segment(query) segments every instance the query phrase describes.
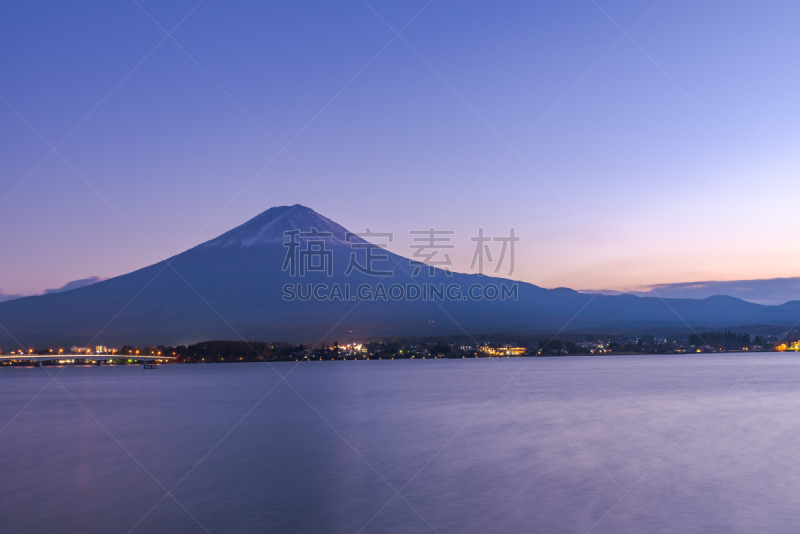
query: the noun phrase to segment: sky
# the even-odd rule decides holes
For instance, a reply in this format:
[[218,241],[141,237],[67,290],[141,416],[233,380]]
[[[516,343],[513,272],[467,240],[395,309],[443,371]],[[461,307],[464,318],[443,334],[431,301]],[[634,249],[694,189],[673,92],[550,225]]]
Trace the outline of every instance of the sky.
[[91,277],[109,278],[149,265],[223,233],[273,206],[303,204],[349,228],[395,233],[392,251],[409,256],[410,231],[431,228],[455,231],[454,269],[468,272],[478,228],[495,237],[517,232],[514,278],[546,287],[628,290],[666,284],[793,277],[800,274],[800,246],[794,236],[800,220],[800,75],[796,60],[800,46],[800,4],[795,2],[581,1],[547,2],[380,1],[296,2],[141,1],[5,2],[0,7],[0,270],[0,293],[33,294]]

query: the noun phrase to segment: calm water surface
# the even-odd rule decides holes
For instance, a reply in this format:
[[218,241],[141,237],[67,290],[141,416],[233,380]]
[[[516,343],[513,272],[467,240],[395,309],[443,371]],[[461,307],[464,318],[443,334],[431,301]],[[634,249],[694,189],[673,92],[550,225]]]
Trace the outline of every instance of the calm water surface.
[[598,533],[797,533],[800,517],[800,356],[771,353],[684,356],[385,361],[178,365],[144,371],[140,366],[0,368],[0,531],[7,533],[203,533],[298,532],[307,533],[483,533],[487,532]]

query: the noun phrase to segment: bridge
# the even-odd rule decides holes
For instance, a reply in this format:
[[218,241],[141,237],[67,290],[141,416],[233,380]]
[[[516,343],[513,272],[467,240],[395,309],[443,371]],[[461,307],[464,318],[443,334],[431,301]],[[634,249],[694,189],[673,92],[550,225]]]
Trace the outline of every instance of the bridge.
[[34,362],[38,368],[47,362],[64,363],[76,363],[76,361],[98,365],[107,364],[111,361],[117,361],[129,363],[134,361],[143,363],[145,369],[155,368],[155,361],[174,360],[174,357],[157,355],[133,355],[123,356],[112,354],[65,354],[51,354],[47,355],[31,354],[8,355],[0,356],[0,363],[5,364],[6,362],[13,363]]

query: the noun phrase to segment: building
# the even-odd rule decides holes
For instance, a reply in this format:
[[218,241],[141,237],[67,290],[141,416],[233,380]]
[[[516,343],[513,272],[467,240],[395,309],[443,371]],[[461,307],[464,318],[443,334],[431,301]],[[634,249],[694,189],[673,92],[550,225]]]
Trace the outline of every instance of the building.
[[779,344],[775,346],[775,349],[782,352],[788,350],[796,351],[800,351],[800,341],[793,341],[788,343],[784,342]]
[[507,345],[495,346],[485,345],[480,347],[481,352],[491,356],[521,356],[526,353],[526,349],[522,347]]

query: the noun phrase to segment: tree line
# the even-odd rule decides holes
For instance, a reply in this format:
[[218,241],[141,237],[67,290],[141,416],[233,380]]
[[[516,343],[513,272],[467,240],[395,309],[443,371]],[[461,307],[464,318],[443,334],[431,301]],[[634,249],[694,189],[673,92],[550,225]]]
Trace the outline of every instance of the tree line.
[[287,361],[296,359],[298,354],[302,354],[305,350],[303,345],[294,345],[286,343],[278,343],[270,344],[258,341],[235,341],[213,340],[198,343],[186,346],[151,346],[137,347],[126,345],[119,351],[120,356],[124,357],[138,354],[143,355],[161,355],[171,357],[178,363],[221,362]]
[[[746,333],[737,333],[732,331],[718,332],[711,331],[699,334],[693,333],[689,336],[688,343],[692,346],[709,346],[713,348],[733,350],[749,347],[752,343],[750,334]],[[763,345],[763,341],[755,344],[759,345]],[[762,341],[761,338],[756,341]]]

